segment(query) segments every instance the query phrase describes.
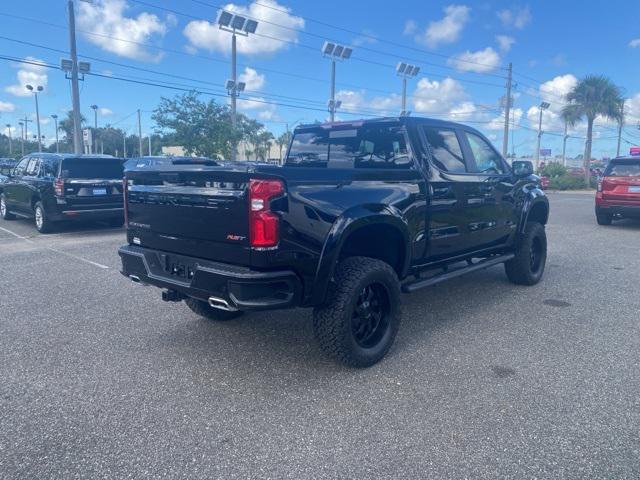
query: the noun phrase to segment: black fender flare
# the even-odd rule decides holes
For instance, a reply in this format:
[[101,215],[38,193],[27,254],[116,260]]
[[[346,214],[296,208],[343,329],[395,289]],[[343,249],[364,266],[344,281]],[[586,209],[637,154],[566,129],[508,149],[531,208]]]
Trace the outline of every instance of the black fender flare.
[[336,219],[325,239],[316,271],[312,296],[312,301],[314,305],[324,302],[328,286],[333,275],[344,243],[349,236],[358,229],[375,224],[383,224],[395,228],[400,234],[405,247],[404,261],[400,273],[401,277],[405,275],[411,259],[409,229],[406,221],[399,210],[389,205],[370,204],[356,206],[346,211]]
[[524,201],[520,217],[518,228],[518,233],[522,234],[524,232],[527,221],[528,223],[529,216],[534,207],[540,204],[543,204],[546,211],[546,215],[544,223],[545,225],[547,223],[550,209],[548,198],[542,189],[536,186],[537,187],[530,188],[524,187]]

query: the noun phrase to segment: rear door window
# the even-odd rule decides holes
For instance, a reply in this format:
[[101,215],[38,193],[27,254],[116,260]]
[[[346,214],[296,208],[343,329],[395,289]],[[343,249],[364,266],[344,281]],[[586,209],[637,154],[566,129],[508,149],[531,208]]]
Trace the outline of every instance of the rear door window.
[[39,171],[39,163],[40,163],[38,158],[31,158],[28,163],[26,168],[25,175],[30,176],[37,176]]
[[22,159],[19,163],[15,168],[14,173],[16,176],[20,176],[24,175],[28,164],[30,160],[29,156],[26,158]]
[[640,177],[640,160],[637,162],[625,162],[623,163],[613,162],[608,166],[606,172],[605,170],[604,176],[623,177]]
[[462,150],[455,130],[446,128],[425,126],[423,129],[426,136],[432,161],[438,169],[448,172],[466,173],[467,169]]
[[120,159],[88,158],[67,158],[62,161],[61,174],[62,178],[79,179],[121,179],[123,176],[123,164]]

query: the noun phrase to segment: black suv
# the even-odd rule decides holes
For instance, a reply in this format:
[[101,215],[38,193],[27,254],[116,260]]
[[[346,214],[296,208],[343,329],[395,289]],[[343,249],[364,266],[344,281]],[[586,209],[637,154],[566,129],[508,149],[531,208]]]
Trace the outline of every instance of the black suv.
[[430,119],[403,117],[297,127],[283,166],[182,159],[152,165],[142,162],[126,168],[125,210],[128,216],[128,244],[120,248],[124,274],[133,281],[163,288],[163,300],[184,301],[191,310],[212,320],[229,320],[244,311],[298,307],[314,307],[313,323],[317,340],[327,353],[349,365],[363,367],[379,361],[391,347],[400,323],[400,292],[412,292],[458,276],[503,263],[510,282],[531,286],[541,280],[545,267],[547,247],[545,229],[550,207],[530,162],[515,162],[511,167],[480,132],[464,125]]
[[3,219],[10,220],[16,216],[33,217],[38,231],[44,233],[51,232],[55,227],[55,223],[64,220],[103,220],[114,226],[120,226],[124,223],[123,210],[122,179],[123,175],[123,159],[110,156],[80,156],[69,154],[33,153],[23,158],[0,187],[0,213]]

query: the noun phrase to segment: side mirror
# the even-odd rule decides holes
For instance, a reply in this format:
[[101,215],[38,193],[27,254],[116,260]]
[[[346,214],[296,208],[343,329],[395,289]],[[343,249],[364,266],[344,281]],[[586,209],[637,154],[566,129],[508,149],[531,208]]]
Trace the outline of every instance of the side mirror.
[[512,164],[512,168],[513,172],[516,177],[526,177],[533,174],[534,170],[533,163],[530,161],[514,161]]

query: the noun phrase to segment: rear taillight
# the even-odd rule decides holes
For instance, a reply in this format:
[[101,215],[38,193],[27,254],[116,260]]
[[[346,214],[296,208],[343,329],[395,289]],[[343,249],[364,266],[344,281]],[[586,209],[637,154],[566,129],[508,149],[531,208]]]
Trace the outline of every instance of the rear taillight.
[[123,177],[122,182],[123,201],[124,213],[124,218],[125,226],[128,227],[128,181],[126,177]]
[[601,178],[597,183],[597,192],[602,192],[603,186],[603,181]]
[[64,185],[64,180],[60,179],[56,179],[54,183],[54,187],[55,195],[59,197],[65,196],[64,195],[64,189],[65,183]]
[[263,180],[251,179],[249,185],[249,219],[250,241],[251,246],[257,248],[267,248],[276,246],[279,241],[279,216],[270,211],[270,201],[284,193],[284,186],[282,182],[278,180]]

